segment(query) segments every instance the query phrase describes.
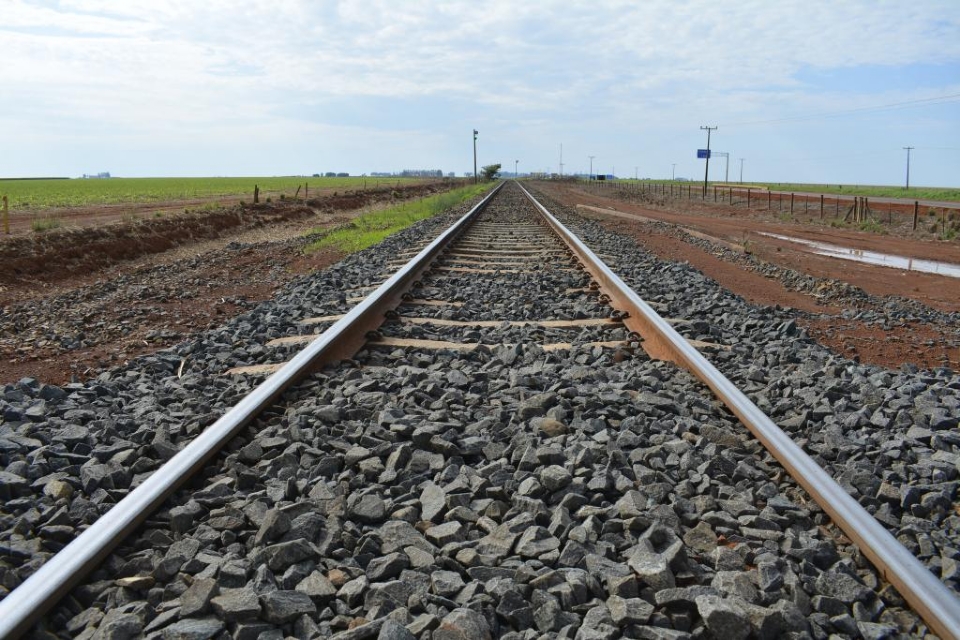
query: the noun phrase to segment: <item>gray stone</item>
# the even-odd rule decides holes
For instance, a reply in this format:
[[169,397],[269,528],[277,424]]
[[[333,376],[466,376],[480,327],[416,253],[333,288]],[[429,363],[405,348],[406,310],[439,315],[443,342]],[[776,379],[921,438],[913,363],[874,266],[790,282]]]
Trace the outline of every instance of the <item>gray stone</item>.
[[222,589],[220,594],[211,600],[211,605],[220,618],[228,622],[243,620],[257,617],[260,612],[260,602],[256,593],[248,587],[229,589]]
[[337,593],[337,589],[333,584],[321,571],[317,570],[307,576],[296,585],[295,590],[305,594],[318,602],[325,603],[334,597]]
[[217,595],[219,587],[215,579],[209,578],[198,578],[180,595],[180,618],[189,618],[197,615],[206,612],[210,604],[211,599]]
[[539,475],[540,483],[550,492],[554,492],[562,489],[569,485],[572,479],[571,473],[564,468],[558,465],[551,465],[544,468]]
[[376,640],[415,640],[416,636],[404,626],[398,622],[389,618],[384,621]]
[[560,545],[560,541],[549,533],[549,531],[543,527],[535,526],[527,529],[522,533],[516,547],[516,552],[524,557],[537,558],[546,553],[559,549]]
[[442,570],[431,573],[431,590],[436,594],[445,597],[451,598],[457,594],[466,584],[458,572]]
[[308,541],[301,539],[297,539],[272,545],[263,549],[262,556],[266,561],[267,566],[273,571],[277,572],[282,571],[291,565],[313,557],[315,556],[315,551]]
[[421,520],[432,522],[437,522],[436,518],[443,513],[446,507],[446,494],[442,488],[432,482],[428,482],[424,486],[421,492],[420,498],[421,508]]
[[387,515],[386,510],[386,505],[383,499],[376,494],[368,493],[355,502],[350,509],[350,515],[364,523],[369,524],[375,524],[383,521]]
[[462,540],[464,536],[464,529],[463,525],[455,521],[438,525],[428,528],[425,532],[426,538],[435,544],[441,547],[448,543]]
[[316,606],[310,596],[304,593],[294,590],[267,592],[261,596],[265,620],[277,624],[283,624],[291,621],[304,614],[316,613]]
[[393,552],[373,559],[369,562],[366,568],[366,575],[371,582],[379,582],[389,580],[398,576],[402,571],[410,566],[410,561],[405,553]]
[[675,577],[669,566],[667,559],[662,555],[641,549],[637,549],[628,560],[628,564],[642,583],[657,591],[675,587]]
[[696,526],[685,533],[682,540],[691,548],[702,553],[707,553],[712,551],[717,545],[717,537],[708,523],[701,521]]
[[283,512],[276,509],[271,509],[266,513],[254,540],[255,544],[259,546],[277,539],[290,530],[291,525],[291,521],[289,516]]
[[456,608],[444,617],[439,626],[432,634],[433,640],[491,640],[492,636],[487,620],[479,613],[470,609],[462,608]]
[[698,612],[709,630],[715,637],[727,639],[747,638],[751,631],[751,623],[746,611],[733,600],[716,596],[704,595],[696,598]]
[[607,599],[606,604],[612,620],[616,625],[621,626],[646,623],[650,616],[654,612],[654,607],[645,601],[639,598],[622,598],[618,596],[612,596]]
[[816,588],[820,594],[835,598],[849,606],[858,601],[865,602],[871,598],[873,591],[851,576],[841,571],[828,571],[820,574],[816,581]]
[[223,621],[213,618],[202,618],[198,619],[188,618],[179,621],[162,629],[161,636],[164,640],[206,640],[213,637],[225,629]]

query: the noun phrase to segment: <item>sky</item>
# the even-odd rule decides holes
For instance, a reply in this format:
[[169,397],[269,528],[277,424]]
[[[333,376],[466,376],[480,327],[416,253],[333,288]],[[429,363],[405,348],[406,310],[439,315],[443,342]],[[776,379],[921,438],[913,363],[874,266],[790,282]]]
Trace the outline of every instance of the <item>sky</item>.
[[[478,164],[501,163],[504,170],[560,172],[572,173],[593,171],[631,177],[704,179],[704,161],[696,159],[710,125],[712,151],[728,154],[730,180],[754,181],[860,184],[904,184],[909,145],[911,185],[960,187],[960,5],[957,0],[705,0],[475,1],[369,0],[0,0],[0,177],[69,176],[108,171],[117,176],[256,176],[439,169],[459,175],[473,170],[472,131],[478,129]],[[727,160],[714,154],[709,179],[726,180]]]

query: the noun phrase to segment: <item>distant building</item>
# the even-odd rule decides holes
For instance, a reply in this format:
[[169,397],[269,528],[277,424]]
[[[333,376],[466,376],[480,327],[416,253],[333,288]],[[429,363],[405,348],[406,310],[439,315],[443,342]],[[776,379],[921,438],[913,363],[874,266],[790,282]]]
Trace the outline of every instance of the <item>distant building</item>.
[[108,172],[101,172],[95,175],[91,174],[83,174],[82,179],[107,179],[111,178],[111,174]]

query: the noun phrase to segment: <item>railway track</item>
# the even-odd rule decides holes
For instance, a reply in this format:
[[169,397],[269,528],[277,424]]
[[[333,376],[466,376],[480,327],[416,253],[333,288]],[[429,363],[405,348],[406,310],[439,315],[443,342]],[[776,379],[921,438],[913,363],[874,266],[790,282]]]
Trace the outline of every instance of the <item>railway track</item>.
[[[732,346],[683,338],[590,250],[516,185],[508,185],[419,250],[398,251],[379,278],[370,277],[320,313],[288,320],[287,330],[254,350],[266,362],[232,369],[231,376],[271,376],[150,476],[0,603],[0,636],[22,634],[53,605],[40,624],[68,635],[95,629],[105,638],[129,632],[159,637],[252,637],[265,631],[300,636],[372,637],[381,633],[473,637],[531,630],[577,637],[802,636],[816,630],[875,637],[932,630],[946,638],[960,635],[958,599],[697,351],[719,352]],[[919,622],[888,583],[922,616]],[[79,574],[93,572],[78,588]]]

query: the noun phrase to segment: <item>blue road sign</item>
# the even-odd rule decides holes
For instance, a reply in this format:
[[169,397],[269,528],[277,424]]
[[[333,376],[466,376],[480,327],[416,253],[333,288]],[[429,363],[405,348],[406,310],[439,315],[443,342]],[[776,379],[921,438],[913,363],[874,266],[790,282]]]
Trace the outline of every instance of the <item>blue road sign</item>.
[[710,158],[711,156],[711,151],[706,149],[698,149],[697,154],[697,158],[700,159]]

